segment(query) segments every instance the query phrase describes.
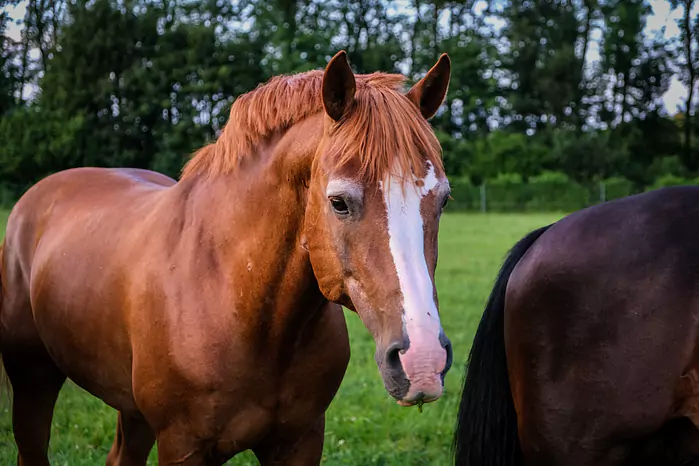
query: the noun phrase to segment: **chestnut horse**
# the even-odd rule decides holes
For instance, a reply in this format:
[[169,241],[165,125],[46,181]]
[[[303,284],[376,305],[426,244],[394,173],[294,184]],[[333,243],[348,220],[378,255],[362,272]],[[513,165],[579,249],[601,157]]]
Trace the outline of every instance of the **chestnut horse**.
[[676,187],[649,192],[585,209],[527,235],[511,250],[499,274],[474,339],[462,396],[455,439],[457,466],[662,466],[699,465],[699,187]]
[[3,250],[0,337],[3,362],[13,388],[13,426],[21,466],[46,466],[51,418],[58,392],[67,377],[119,412],[116,439],[106,461],[111,465],[142,465],[156,441],[160,465],[219,465],[243,450],[253,449],[262,465],[316,465],[321,461],[325,412],[340,385],[349,360],[349,342],[341,304],[357,312],[376,342],[376,360],[387,390],[402,406],[438,400],[451,360],[451,349],[440,323],[434,279],[439,219],[449,192],[437,139],[427,120],[439,109],[449,84],[450,62],[446,54],[407,94],[402,92],[404,77],[385,73],[354,76],[342,51],[322,70],[275,78],[233,102],[229,122],[216,142],[201,149],[187,164],[179,181],[144,170],[84,168],[59,172],[37,183],[18,201],[10,216]]

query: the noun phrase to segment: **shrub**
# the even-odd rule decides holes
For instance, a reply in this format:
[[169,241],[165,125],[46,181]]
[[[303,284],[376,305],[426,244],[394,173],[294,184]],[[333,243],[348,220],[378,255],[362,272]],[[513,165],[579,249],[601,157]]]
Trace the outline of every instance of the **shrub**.
[[653,184],[646,188],[646,191],[650,191],[661,188],[666,187],[674,186],[691,185],[696,184],[695,180],[688,180],[682,177],[670,174],[666,174],[661,176],[655,180]]
[[450,178],[450,185],[453,199],[448,202],[447,210],[453,211],[474,210],[480,209],[480,187],[472,184],[468,177],[458,177],[454,178]]
[[526,204],[526,210],[542,210],[571,211],[586,207],[589,203],[590,193],[581,185],[569,179],[566,174],[559,172],[546,171],[529,179],[530,194],[529,199]]
[[612,200],[628,196],[636,193],[637,191],[631,181],[623,177],[611,177],[602,181],[605,191],[605,200]]

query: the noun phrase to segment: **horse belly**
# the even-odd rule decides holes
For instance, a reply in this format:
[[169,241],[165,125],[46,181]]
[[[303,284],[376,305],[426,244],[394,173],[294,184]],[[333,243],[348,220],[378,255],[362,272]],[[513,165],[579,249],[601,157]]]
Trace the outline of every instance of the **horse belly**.
[[679,380],[677,391],[678,401],[677,403],[679,407],[676,411],[676,415],[686,417],[699,429],[699,342],[697,342],[690,361],[685,368]]
[[33,276],[31,289],[32,307],[35,323],[43,344],[59,368],[74,382],[109,405],[121,411],[137,411],[133,397],[131,378],[131,348],[120,308],[114,305],[107,299],[102,299],[106,292],[96,284],[87,287],[83,284],[94,281],[73,268],[72,274],[62,274],[61,271],[71,270],[55,263],[40,268]]

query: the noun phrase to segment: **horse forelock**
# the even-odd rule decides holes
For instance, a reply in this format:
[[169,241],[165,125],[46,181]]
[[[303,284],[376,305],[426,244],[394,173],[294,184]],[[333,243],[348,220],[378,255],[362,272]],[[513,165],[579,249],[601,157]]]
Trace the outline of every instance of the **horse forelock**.
[[[424,175],[427,161],[439,172],[443,171],[440,145],[429,123],[421,116],[417,107],[401,92],[406,78],[398,74],[374,73],[356,76],[357,89],[354,103],[340,121],[332,125],[328,133],[329,143],[326,148],[334,155],[331,159],[337,167],[352,161],[358,161],[359,172],[357,176],[370,183],[380,181],[398,173],[404,174],[406,180],[411,179],[409,174]],[[274,135],[287,130],[296,123],[323,111],[322,94],[323,71],[316,70],[298,74],[274,77],[254,90],[239,97],[232,105],[229,120],[217,141],[198,150],[182,170],[182,178],[195,174],[218,174],[234,172],[242,159],[254,156],[257,146]]]
[[429,123],[420,114],[416,106],[401,92],[393,88],[383,88],[371,88],[364,92],[357,92],[354,104],[345,118],[338,123],[331,133],[330,149],[335,155],[335,163],[339,166],[358,160],[359,172],[357,176],[366,182],[375,183],[400,175],[403,182],[413,181],[413,175],[421,178],[425,175],[428,161],[440,175],[443,171],[440,145]]

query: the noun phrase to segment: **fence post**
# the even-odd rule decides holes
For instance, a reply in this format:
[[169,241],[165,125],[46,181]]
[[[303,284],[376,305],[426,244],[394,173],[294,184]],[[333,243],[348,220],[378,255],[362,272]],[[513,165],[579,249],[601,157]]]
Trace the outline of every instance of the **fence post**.
[[604,182],[605,181],[600,181],[599,184],[600,198],[600,202],[602,203],[606,202],[606,186]]
[[481,212],[486,212],[487,208],[486,201],[487,203],[486,194],[486,186],[485,182],[483,182],[480,187],[480,196]]

